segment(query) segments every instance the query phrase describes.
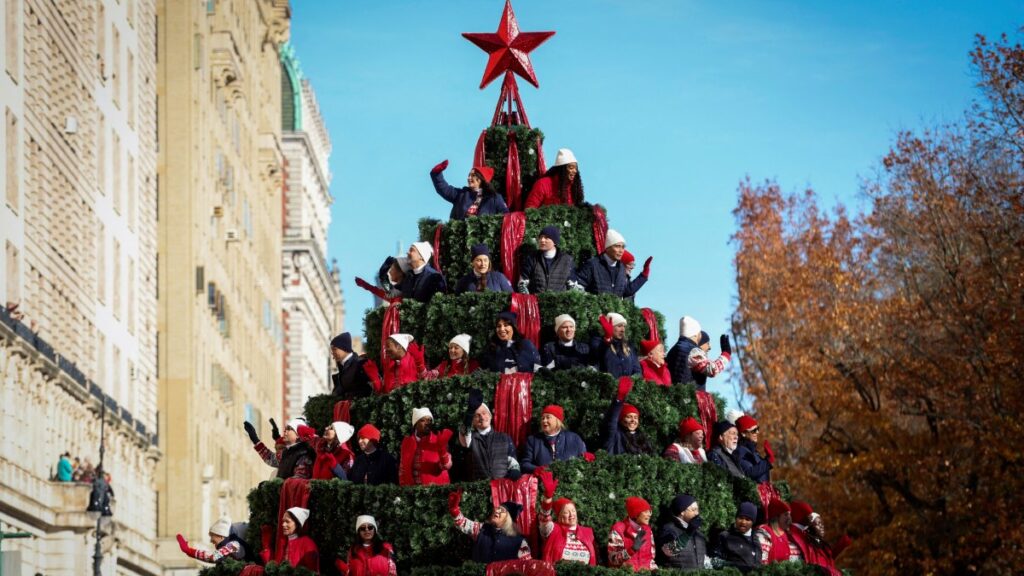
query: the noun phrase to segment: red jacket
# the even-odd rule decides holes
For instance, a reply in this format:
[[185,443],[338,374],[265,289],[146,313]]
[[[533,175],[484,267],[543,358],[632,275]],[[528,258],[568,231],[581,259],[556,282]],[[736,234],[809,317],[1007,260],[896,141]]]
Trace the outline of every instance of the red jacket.
[[823,568],[831,576],[841,576],[842,574],[835,565],[835,554],[831,547],[826,543],[816,544],[814,539],[808,536],[805,531],[795,526],[791,527],[791,535],[801,549],[804,555],[804,563],[809,564],[816,565]]
[[396,361],[388,358],[383,358],[383,388],[382,393],[386,394],[396,389],[416,381],[419,376],[419,370],[416,365],[415,359],[411,353],[407,353],[402,359]]
[[[545,206],[560,205],[564,203],[559,202],[557,186],[561,184],[556,177],[552,175],[550,176],[544,176],[536,180],[529,193],[525,204],[525,208],[535,208]],[[571,188],[567,192],[567,200],[565,204],[569,205],[573,205],[572,193]]]
[[637,534],[636,524],[627,518],[614,524],[610,529],[621,537],[622,543],[622,549],[630,556],[622,563],[616,559],[614,538],[610,538],[608,547],[609,557],[609,563],[614,566],[620,565],[630,568],[634,571],[646,571],[651,570],[654,563],[655,551],[653,542],[654,535],[650,526],[642,527],[646,533],[646,538],[640,550],[634,552],[632,548]]
[[663,363],[661,367],[656,367],[650,360],[646,358],[640,361],[643,377],[645,381],[654,382],[663,386],[669,386],[672,384],[671,375],[667,363]]
[[450,359],[446,359],[437,366],[436,370],[440,378],[459,375],[464,375],[472,373],[479,369],[479,364],[475,359],[471,359],[466,363],[455,364]]
[[382,554],[373,555],[372,548],[357,543],[350,548],[348,555],[347,569],[340,570],[344,576],[392,576],[397,573],[396,567],[393,558],[393,549],[390,543],[384,543]]
[[453,434],[451,430],[446,429],[437,434],[433,432],[426,436],[417,440],[414,435],[407,436],[403,441],[401,446],[399,472],[399,484],[403,486],[437,484],[449,484],[450,480],[447,470],[451,468],[452,460],[448,450],[448,442]]
[[[300,536],[286,540],[285,548],[284,552],[281,556],[283,562],[287,562],[294,567],[303,567],[319,574],[319,556],[316,544],[309,536]],[[265,564],[271,560],[269,548],[261,551],[261,556]]]
[[[318,447],[316,460],[313,466],[312,479],[325,480],[329,480],[335,477],[330,460],[327,458],[328,454],[334,457],[334,461],[347,471],[351,466],[354,459],[354,454],[344,444],[340,444],[331,452],[327,452],[323,447]],[[321,446],[326,445],[326,440],[321,439]]]

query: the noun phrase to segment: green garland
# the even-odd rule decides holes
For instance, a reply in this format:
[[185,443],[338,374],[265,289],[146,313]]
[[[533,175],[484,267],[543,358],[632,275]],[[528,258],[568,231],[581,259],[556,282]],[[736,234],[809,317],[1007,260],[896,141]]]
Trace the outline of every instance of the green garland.
[[486,129],[485,146],[486,164],[494,169],[494,175],[492,183],[498,193],[507,198],[505,191],[505,181],[508,149],[509,145],[508,138],[509,131],[514,134],[519,155],[522,193],[526,194],[531,188],[535,180],[539,177],[538,170],[538,162],[539,156],[537,148],[538,142],[543,142],[544,136],[541,130],[519,124],[512,126],[492,126]]
[[[510,309],[511,294],[496,292],[484,292],[455,295],[437,295],[427,304],[407,299],[400,304],[400,331],[414,335],[417,342],[425,343],[427,364],[432,368],[446,358],[449,339],[460,333],[466,333],[473,337],[470,356],[479,359],[483,358],[499,312]],[[648,330],[640,309],[632,303],[610,294],[591,294],[572,291],[539,294],[537,298],[541,321],[541,343],[555,339],[553,321],[559,314],[570,313],[577,322],[576,339],[589,343],[591,336],[603,334],[598,317],[609,312],[621,313],[627,320],[627,338],[634,346],[648,337]],[[364,318],[366,339],[365,354],[379,363],[381,330],[386,308],[367,309]],[[663,315],[655,312],[658,328],[663,341],[666,335]]]
[[[500,269],[502,260],[501,245],[503,215],[486,215],[450,221],[442,225],[440,252],[441,267],[450,287],[454,287],[455,282],[470,271],[472,245],[483,243],[489,247],[495,269]],[[535,249],[536,238],[542,228],[549,225],[558,226],[561,232],[559,250],[572,255],[578,267],[595,254],[593,231],[593,210],[588,207],[560,206],[549,206],[526,210],[526,226],[524,238],[520,248],[519,259]],[[419,221],[419,239],[433,244],[436,227],[442,223],[435,219],[424,218]],[[509,278],[514,285],[517,279]]]
[[[418,382],[398,389],[387,395],[354,400],[351,412],[353,424],[358,427],[365,423],[372,423],[383,432],[382,444],[396,454],[402,438],[410,433],[412,408],[424,406],[429,407],[438,425],[455,429],[462,420],[468,391],[473,388],[483,390],[485,403],[493,407],[493,395],[499,375],[491,372],[479,371],[470,375]],[[548,404],[560,404],[566,413],[566,425],[584,439],[591,451],[599,450],[599,425],[618,387],[617,381],[608,374],[588,369],[561,371],[542,370],[535,375],[531,388],[534,420],[538,420],[542,408]],[[676,440],[679,420],[689,416],[698,416],[695,389],[692,385],[659,386],[634,376],[634,387],[627,400],[641,411],[643,428],[659,449]],[[305,411],[306,420],[319,431],[331,423],[336,398],[329,394],[309,398]],[[719,412],[724,411],[724,401],[716,396]]]
[[[247,563],[228,558],[223,560],[214,566],[205,568],[200,571],[200,576],[237,576]],[[267,576],[316,576],[316,573],[308,569],[301,567],[296,568],[287,563],[281,564],[274,562],[270,562],[264,568],[264,574]]]

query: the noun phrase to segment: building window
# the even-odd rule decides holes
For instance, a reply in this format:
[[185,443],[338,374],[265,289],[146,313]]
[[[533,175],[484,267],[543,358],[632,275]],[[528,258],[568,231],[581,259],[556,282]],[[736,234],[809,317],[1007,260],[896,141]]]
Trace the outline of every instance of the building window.
[[115,239],[113,243],[113,278],[112,276],[113,292],[112,305],[114,318],[120,320],[122,316],[121,312],[122,308],[121,296],[122,292],[122,277],[121,254],[121,245],[119,241]]
[[105,180],[106,176],[106,135],[107,131],[105,118],[102,112],[98,112],[96,152],[97,174],[97,186],[100,196],[106,195],[106,184]]
[[7,240],[5,254],[6,252],[6,300],[3,304],[20,302],[20,255],[16,246]]
[[16,117],[9,108],[5,108],[5,167],[6,173],[5,184],[7,205],[16,212],[19,207],[19,194],[18,159],[20,151],[18,127],[18,122]]
[[127,194],[126,218],[129,229],[134,231],[136,218],[137,196],[139,190],[136,181],[137,178],[134,157],[129,153],[127,159],[127,168],[128,170],[126,196]]
[[101,82],[105,83],[107,79],[107,73],[105,69],[105,50],[106,28],[105,9],[102,3],[96,1],[96,61]]
[[130,334],[135,335],[135,322],[136,296],[137,292],[135,284],[135,264],[134,260],[129,259],[128,264],[128,268],[127,291],[128,295],[127,304],[127,329]]
[[19,78],[18,69],[18,61],[20,50],[20,39],[21,33],[19,25],[20,7],[21,0],[5,0],[5,5],[6,9],[5,14],[5,65],[8,75],[17,83]]
[[116,26],[112,26],[112,68],[111,72],[112,84],[112,100],[115,106],[120,109],[121,85],[121,47],[120,34]]
[[127,65],[126,74],[126,100],[127,104],[126,108],[127,122],[130,127],[134,128],[135,124],[135,81],[134,56],[131,51],[128,51],[126,61]]
[[97,299],[101,304],[105,302],[106,288],[106,269],[105,246],[105,228],[101,222],[98,226],[97,243],[97,264],[96,268],[97,288]]
[[112,186],[112,197],[113,207],[117,214],[121,214],[122,204],[122,197],[121,159],[122,153],[121,144],[121,140],[116,131],[112,131],[112,175],[113,179]]

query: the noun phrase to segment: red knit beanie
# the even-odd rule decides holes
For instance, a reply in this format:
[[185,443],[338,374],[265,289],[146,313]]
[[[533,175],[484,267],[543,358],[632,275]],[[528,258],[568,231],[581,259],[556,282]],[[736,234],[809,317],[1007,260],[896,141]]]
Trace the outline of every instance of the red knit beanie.
[[623,257],[622,255],[621,262],[625,265],[632,264],[635,260],[635,257],[628,250],[624,250]]
[[639,419],[640,415],[638,408],[631,404],[625,403],[620,413],[619,420],[622,421],[630,414],[635,414]]
[[779,516],[786,512],[790,512],[791,510],[790,506],[782,500],[776,499],[772,499],[768,505],[767,510],[767,518],[770,520]]
[[661,342],[657,339],[645,339],[640,342],[640,348],[643,355],[649,355]]
[[684,439],[692,433],[698,430],[703,430],[703,428],[699,422],[693,417],[689,417],[679,422],[679,437]]
[[316,432],[312,427],[305,425],[299,425],[296,430],[298,437],[303,440],[307,440],[312,438],[316,436]]
[[564,412],[561,406],[555,405],[548,405],[543,408],[542,414],[549,414],[555,417],[560,421],[564,422]]
[[565,506],[569,504],[575,505],[573,501],[567,498],[561,498],[557,500],[552,503],[556,519],[560,515]]
[[735,423],[737,428],[738,428],[739,432],[745,432],[753,428],[758,427],[758,422],[753,418],[747,415],[743,415],[738,418]]
[[643,512],[651,510],[651,506],[645,499],[638,497],[627,497],[625,501],[626,512],[629,517],[635,519]]
[[812,508],[808,503],[801,501],[792,501],[791,506],[792,518],[793,522],[804,525],[806,525],[809,517],[813,512]]
[[494,169],[490,167],[484,166],[475,166],[473,169],[481,175],[483,179],[486,183],[490,183],[493,177],[494,173]]
[[357,436],[359,438],[364,438],[378,442],[380,442],[381,438],[381,433],[376,427],[371,424],[367,424],[359,429]]

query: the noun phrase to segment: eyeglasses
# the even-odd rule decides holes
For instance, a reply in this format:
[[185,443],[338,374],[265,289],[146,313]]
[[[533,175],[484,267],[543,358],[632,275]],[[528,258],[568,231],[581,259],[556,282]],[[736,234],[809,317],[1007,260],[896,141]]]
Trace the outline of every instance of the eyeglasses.
[[365,526],[360,526],[357,531],[368,531],[372,532],[375,531],[375,527],[371,525],[363,525]]

